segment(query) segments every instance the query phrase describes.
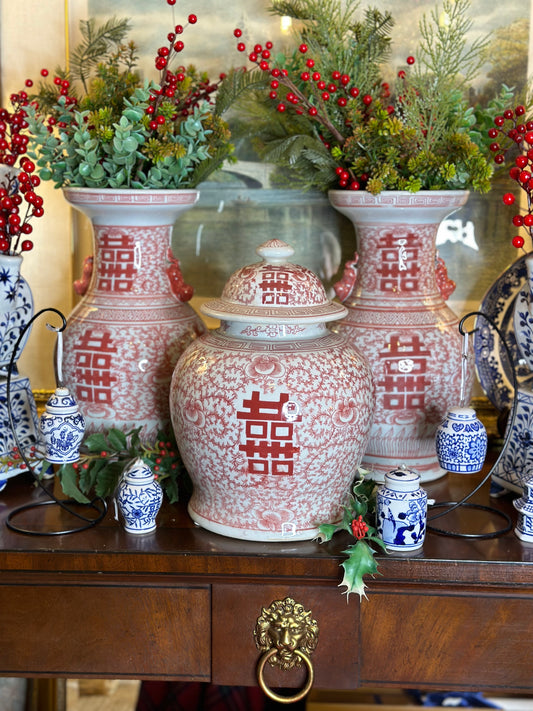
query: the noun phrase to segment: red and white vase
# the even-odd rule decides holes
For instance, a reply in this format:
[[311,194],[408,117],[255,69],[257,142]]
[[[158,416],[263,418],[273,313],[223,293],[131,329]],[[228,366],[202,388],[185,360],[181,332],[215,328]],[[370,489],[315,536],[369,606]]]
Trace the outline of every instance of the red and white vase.
[[[436,479],[446,473],[439,465],[435,444],[436,429],[449,409],[461,403],[462,338],[458,329],[459,320],[445,302],[454,286],[447,277],[444,266],[436,252],[436,237],[441,221],[465,204],[468,198],[468,191],[384,192],[380,194],[334,190],[329,193],[331,204],[353,222],[357,237],[357,254],[346,266],[344,277],[336,287],[337,294],[348,309],[348,316],[334,328],[349,338],[369,359],[376,385],[376,405],[371,434],[362,465],[370,471],[369,476],[381,482],[388,471],[402,465],[418,470],[422,483]],[[473,381],[473,358],[468,367],[464,392],[468,401]]]
[[171,426],[168,399],[172,373],[179,356],[194,339],[205,331],[205,327],[188,302],[194,290],[184,282],[179,263],[171,249],[172,228],[179,216],[197,202],[199,195],[197,190],[157,190],[66,188],[63,192],[68,202],[91,219],[94,233],[94,255],[92,272],[86,293],[70,315],[64,337],[63,380],[74,396],[85,419],[87,434],[113,427],[125,430],[142,426],[142,436],[148,438]]
[[230,277],[220,298],[209,301],[201,307],[207,315],[222,320],[218,330],[200,336],[182,355],[174,372],[170,396],[172,421],[181,456],[195,486],[188,508],[193,521],[205,528],[230,537],[262,541],[305,540],[316,537],[320,523],[339,521],[358,466],[367,443],[374,404],[374,391],[370,369],[365,358],[345,337],[331,332],[326,323],[344,317],[347,309],[327,298],[323,285],[311,270],[288,262],[294,249],[280,240],[271,240],[256,249],[263,261],[241,268]]

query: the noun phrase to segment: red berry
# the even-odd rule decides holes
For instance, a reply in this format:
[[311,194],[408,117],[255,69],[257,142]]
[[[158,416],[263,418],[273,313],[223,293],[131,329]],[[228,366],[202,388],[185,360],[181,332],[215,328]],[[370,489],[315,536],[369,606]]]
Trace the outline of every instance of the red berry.
[[516,248],[522,248],[524,244],[524,239],[522,236],[518,235],[512,238],[512,245]]
[[277,97],[278,96],[276,91],[272,90],[269,94],[270,99],[276,99]]
[[308,51],[308,47],[305,43],[301,43],[299,47],[299,51],[302,53],[306,53]]
[[236,38],[240,38],[242,35],[242,30],[238,28],[236,28],[233,33]]
[[184,48],[184,44],[182,40],[178,41],[174,44],[174,50],[177,52],[181,52]]
[[313,68],[315,64],[315,61],[311,58],[310,58],[306,60],[306,66],[309,68]]
[[48,76],[49,72],[46,68],[42,68],[40,72],[41,76],[46,77]]
[[313,106],[311,106],[308,111],[309,115],[314,116],[316,116],[318,112],[317,108]]
[[499,143],[495,142],[494,142],[490,144],[489,148],[491,152],[497,152],[500,150],[500,146]]
[[369,106],[372,102],[372,97],[368,94],[364,96],[362,100],[365,105]]
[[529,213],[523,217],[523,222],[524,226],[528,227],[528,228],[533,226],[533,215]]
[[347,101],[346,97],[339,97],[337,100],[337,104],[341,107],[345,107],[347,103]]
[[503,114],[504,118],[508,120],[512,119],[514,115],[514,113],[512,110],[508,109],[503,112]]
[[492,128],[488,130],[488,134],[489,138],[493,139],[497,137],[499,133],[498,129]]
[[520,168],[525,168],[528,164],[528,158],[524,155],[519,155],[521,156],[517,156],[515,160],[515,164]]
[[330,98],[330,94],[327,92],[323,92],[321,96],[324,101],[328,101]]
[[167,0],[167,4],[171,6],[175,5],[176,1],[177,0]]
[[286,107],[283,103],[279,103],[277,107],[278,112],[282,113],[285,112],[286,108]]
[[352,87],[349,92],[350,95],[355,98],[359,95],[359,89],[356,87]]
[[529,145],[533,144],[533,131],[529,130],[524,136],[524,138]]
[[30,251],[33,247],[33,242],[30,240],[24,240],[21,245],[21,250],[24,251]]
[[241,42],[237,44],[237,50],[241,52],[244,52],[246,49],[245,43]]
[[321,74],[318,72],[314,72],[312,75],[312,77],[313,81],[317,82],[320,81],[321,77]]
[[415,58],[412,56],[408,56],[406,60],[406,61],[408,65],[413,65],[415,62]]
[[505,122],[505,120],[503,116],[499,115],[494,118],[494,123],[496,126],[501,127]]
[[188,20],[190,24],[195,24],[197,21],[197,17],[195,14],[191,14],[188,16]]
[[503,196],[503,200],[504,204],[509,205],[510,205],[514,204],[515,200],[515,198],[514,194],[510,193],[505,193]]
[[523,224],[523,217],[520,215],[515,215],[512,220],[514,226],[519,227],[521,227]]
[[303,81],[307,81],[310,79],[310,75],[309,72],[305,71],[301,73],[300,77],[302,80]]
[[500,154],[498,154],[494,157],[494,161],[495,163],[500,165],[504,163],[505,159],[504,155]]

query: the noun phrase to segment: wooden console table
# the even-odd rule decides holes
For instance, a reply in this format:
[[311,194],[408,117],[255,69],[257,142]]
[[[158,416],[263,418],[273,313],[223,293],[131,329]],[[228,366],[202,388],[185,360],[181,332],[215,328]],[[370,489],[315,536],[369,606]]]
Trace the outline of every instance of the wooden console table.
[[[368,599],[361,601],[353,594],[348,602],[337,586],[342,578],[339,566],[347,539],[340,538],[326,545],[308,542],[270,544],[236,541],[194,527],[183,505],[163,505],[156,532],[145,536],[127,535],[110,510],[103,522],[86,532],[59,536],[36,537],[12,532],[4,525],[7,514],[15,507],[44,496],[27,478],[19,475],[0,496],[0,675],[45,678],[93,677],[211,681],[223,685],[256,685],[255,669],[259,655],[252,634],[258,616],[272,601],[291,596],[311,611],[319,626],[319,643],[313,656],[315,688],[354,689],[362,686],[533,693],[533,668],[528,640],[533,628],[533,548],[521,543],[511,531],[500,538],[474,541],[428,534],[422,552],[408,557],[399,555],[379,556],[380,575],[368,581]],[[425,487],[436,501],[457,500],[474,486],[478,475],[449,475]],[[502,520],[467,509],[439,520],[439,524],[475,531],[499,528]],[[42,507],[17,520],[51,529],[62,526],[57,507]],[[298,687],[304,683],[305,672],[267,671],[267,682],[274,687]],[[476,495],[477,503],[490,503],[487,486]],[[515,516],[509,499],[495,504]]]

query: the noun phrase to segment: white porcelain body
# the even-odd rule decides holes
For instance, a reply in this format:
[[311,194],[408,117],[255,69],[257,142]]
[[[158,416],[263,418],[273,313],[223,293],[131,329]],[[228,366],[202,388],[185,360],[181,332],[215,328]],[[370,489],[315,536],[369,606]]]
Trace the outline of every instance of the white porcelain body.
[[[304,540],[315,537],[320,523],[339,521],[342,515],[342,507],[368,439],[373,406],[373,385],[367,363],[345,338],[322,329],[322,335],[304,339],[305,329],[280,326],[279,331],[293,336],[282,341],[276,338],[277,327],[242,323],[240,336],[225,334],[225,324],[216,332],[201,336],[187,350],[177,364],[171,387],[171,409],[174,429],[182,458],[194,484],[194,492],[189,504],[189,512],[194,521],[208,529],[228,536],[259,541]],[[266,340],[243,336],[252,333],[261,334]]]
[[105,190],[70,188],[63,191],[70,204],[91,218],[93,224],[95,253],[92,277],[86,294],[70,315],[64,335],[63,375],[65,384],[70,388],[85,418],[88,433],[114,427],[125,429],[142,426],[144,436],[149,437],[169,425],[168,393],[173,369],[179,357],[192,340],[205,331],[205,326],[187,302],[193,290],[183,283],[178,261],[171,252],[171,235],[174,222],[197,202],[199,194],[196,190]]
[[425,538],[427,519],[427,494],[420,486],[420,476],[413,470],[406,468],[399,468],[388,472],[385,476],[385,483],[378,489],[376,501],[376,526],[378,535],[384,542],[388,549],[395,551],[407,551],[416,550],[422,547]]
[[440,466],[447,471],[459,473],[472,473],[481,471],[485,460],[488,442],[487,434],[484,426],[477,417],[474,409],[467,407],[455,407],[450,409],[437,429],[436,438],[436,449]]
[[[374,196],[366,192],[330,191],[329,196],[333,206],[352,221],[356,229],[358,247],[356,264],[352,264],[341,287],[355,277],[355,285],[351,293],[344,293],[343,303],[348,309],[348,316],[336,325],[334,329],[345,334],[369,359],[376,386],[376,405],[369,443],[363,459],[363,466],[371,471],[370,476],[381,482],[386,472],[403,463],[417,470],[423,482],[439,478],[445,473],[438,463],[435,447],[435,431],[447,411],[460,403],[460,383],[462,340],[458,330],[458,319],[445,303],[436,281],[436,234],[442,220],[466,203],[469,194],[465,191],[387,192]],[[473,380],[473,367],[469,367],[465,389],[468,398]]]
[[[0,371],[7,371],[16,344],[22,330],[32,317],[34,308],[32,295],[29,285],[20,273],[22,257],[18,255],[0,254]],[[14,361],[15,365],[29,336],[30,330],[29,328],[20,343]]]
[[45,406],[45,410],[40,419],[40,430],[45,446],[45,456],[48,462],[60,464],[76,462],[79,458],[79,450],[85,431],[85,422],[83,416],[80,412],[76,402],[69,390],[63,387],[58,387],[48,400]]
[[163,493],[160,484],[156,481],[152,470],[144,463],[142,459],[138,458],[124,471],[123,476],[118,488],[117,503],[124,521],[124,527],[127,532],[137,534],[150,533],[156,529],[156,518],[162,503]]

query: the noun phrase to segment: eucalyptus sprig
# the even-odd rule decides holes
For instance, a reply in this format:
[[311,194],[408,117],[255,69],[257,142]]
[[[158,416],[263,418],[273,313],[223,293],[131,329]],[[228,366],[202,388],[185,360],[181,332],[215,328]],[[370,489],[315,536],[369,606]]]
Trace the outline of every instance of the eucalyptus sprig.
[[350,593],[357,593],[360,598],[366,597],[364,576],[378,574],[378,566],[374,557],[375,551],[370,544],[374,544],[386,550],[383,540],[377,535],[376,530],[372,523],[375,519],[376,485],[373,481],[364,479],[362,469],[354,484],[349,502],[344,508],[343,520],[338,524],[320,524],[318,540],[322,542],[330,541],[336,532],[347,531],[356,540],[343,551],[347,559],[340,564],[344,571],[343,579],[339,586],[346,586],[345,593],[349,599]]
[[[171,503],[179,500],[179,481],[186,482],[186,476],[173,434],[166,432],[159,432],[153,441],[142,441],[140,434],[142,426],[126,432],[113,428],[101,433],[93,433],[85,439],[80,450],[80,460],[74,463],[61,465],[57,473],[63,492],[68,496],[81,503],[88,503],[94,496],[105,498],[113,495],[126,468],[139,457],[151,468]],[[46,471],[48,464],[44,462],[42,470]]]

